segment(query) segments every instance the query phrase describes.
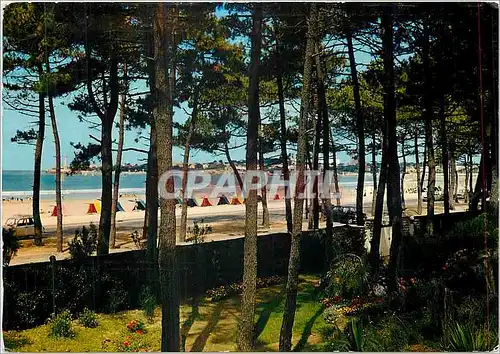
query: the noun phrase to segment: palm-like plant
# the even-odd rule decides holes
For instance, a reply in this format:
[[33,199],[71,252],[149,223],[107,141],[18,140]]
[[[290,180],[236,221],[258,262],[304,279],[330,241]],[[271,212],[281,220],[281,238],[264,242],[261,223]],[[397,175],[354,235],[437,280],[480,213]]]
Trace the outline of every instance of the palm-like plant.
[[449,328],[445,341],[445,349],[458,352],[463,351],[467,352],[480,351],[486,351],[491,350],[492,347],[498,344],[498,339],[496,334],[491,331],[488,332],[483,328],[477,330],[471,326],[465,325],[460,325],[458,322]]
[[360,352],[367,351],[377,351],[381,345],[376,340],[372,338],[368,338],[364,333],[363,328],[360,322],[354,319],[349,322],[347,333],[333,343],[336,350],[343,352],[348,351]]

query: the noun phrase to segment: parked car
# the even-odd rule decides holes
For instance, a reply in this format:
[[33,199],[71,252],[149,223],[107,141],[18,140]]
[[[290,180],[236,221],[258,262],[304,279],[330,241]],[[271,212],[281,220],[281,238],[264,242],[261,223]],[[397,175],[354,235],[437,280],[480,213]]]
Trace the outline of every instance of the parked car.
[[[332,206],[331,213],[332,211],[332,220],[333,222],[337,222],[349,224],[355,224],[357,221],[356,208],[352,206],[339,206],[335,205],[337,206]],[[363,217],[366,221],[366,214],[363,213]]]
[[[435,201],[444,201],[444,194],[436,194],[435,197]],[[426,195],[424,196],[423,197],[423,202],[427,202],[428,199]]]
[[18,237],[26,237],[35,236],[34,219],[32,215],[17,215],[7,219],[5,223],[4,228],[8,229],[12,229],[14,231],[14,235]]

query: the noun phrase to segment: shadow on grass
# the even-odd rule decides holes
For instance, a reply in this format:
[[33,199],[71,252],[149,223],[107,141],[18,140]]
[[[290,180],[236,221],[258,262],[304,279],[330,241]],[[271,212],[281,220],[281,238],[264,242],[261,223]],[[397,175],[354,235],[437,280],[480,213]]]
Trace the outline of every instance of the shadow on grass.
[[191,349],[191,352],[199,352],[203,351],[209,336],[215,328],[218,322],[223,308],[224,302],[220,301],[217,305],[211,315],[208,323],[199,335],[194,342]]
[[311,334],[312,328],[314,324],[317,319],[324,311],[324,307],[322,305],[321,307],[308,321],[305,326],[300,339],[293,351],[297,352],[298,351],[302,351],[306,345],[308,339]]
[[193,298],[192,306],[192,310],[189,316],[184,322],[182,325],[181,330],[181,348],[184,353],[185,351],[185,347],[187,336],[195,320],[198,318],[199,314],[199,302],[200,304],[199,298],[195,297],[196,298]]
[[280,305],[284,297],[285,293],[285,287],[283,286],[278,294],[270,301],[262,305],[264,308],[261,313],[255,325],[255,332],[254,330],[255,335],[254,339],[256,341],[263,331],[266,325],[269,320],[270,316]]

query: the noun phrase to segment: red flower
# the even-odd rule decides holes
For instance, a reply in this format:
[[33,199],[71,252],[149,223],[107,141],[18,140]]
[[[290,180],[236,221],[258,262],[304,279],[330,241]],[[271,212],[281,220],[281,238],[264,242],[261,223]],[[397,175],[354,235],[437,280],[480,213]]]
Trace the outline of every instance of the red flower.
[[130,343],[127,341],[126,341],[122,344],[124,344],[124,346],[128,347]]
[[446,264],[442,266],[442,270],[447,270],[447,268],[448,268]]
[[143,330],[140,329],[136,331],[136,333],[142,335],[144,333]]

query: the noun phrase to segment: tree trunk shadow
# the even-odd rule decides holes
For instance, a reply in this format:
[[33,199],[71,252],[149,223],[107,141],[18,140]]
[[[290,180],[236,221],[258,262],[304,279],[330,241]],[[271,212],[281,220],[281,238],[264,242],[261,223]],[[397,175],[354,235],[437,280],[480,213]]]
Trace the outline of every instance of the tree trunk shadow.
[[322,305],[321,307],[308,321],[305,326],[300,339],[299,341],[293,350],[294,352],[302,351],[307,342],[308,339],[311,334],[312,328],[316,320],[324,311],[324,307]]
[[255,332],[254,330],[255,335],[254,339],[256,340],[262,333],[270,317],[271,313],[275,311],[279,306],[283,300],[284,292],[284,286],[279,294],[271,301],[266,304],[257,321],[255,324]]
[[181,349],[184,353],[185,351],[185,347],[187,336],[194,322],[197,318],[199,314],[199,302],[200,302],[198,297],[194,297],[193,300],[192,306],[192,310],[189,316],[184,322],[182,325],[181,330]]
[[217,304],[208,322],[208,323],[199,335],[194,342],[191,349],[191,352],[202,352],[210,335],[215,328],[217,324],[221,314],[223,307],[224,302],[222,301]]

